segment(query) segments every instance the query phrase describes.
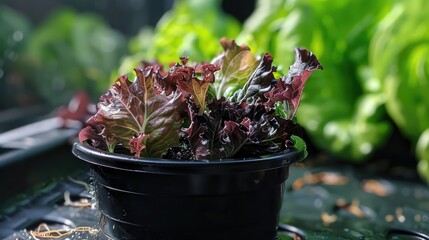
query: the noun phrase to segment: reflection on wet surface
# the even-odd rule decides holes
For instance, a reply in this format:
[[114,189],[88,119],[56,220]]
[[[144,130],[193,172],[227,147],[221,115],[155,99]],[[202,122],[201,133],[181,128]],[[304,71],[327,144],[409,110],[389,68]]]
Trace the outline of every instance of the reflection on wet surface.
[[[291,177],[286,182],[283,205],[281,213],[278,235],[278,239],[401,239],[429,239],[429,188],[423,184],[415,182],[368,177],[351,169],[344,169],[340,171],[330,168],[317,168],[291,167]],[[83,183],[90,182],[85,173],[74,179],[67,179],[44,191],[9,211],[7,216],[2,216],[0,224],[10,228],[6,240],[30,239],[103,239],[98,223],[100,216],[94,204],[94,199],[91,194],[91,189]]]

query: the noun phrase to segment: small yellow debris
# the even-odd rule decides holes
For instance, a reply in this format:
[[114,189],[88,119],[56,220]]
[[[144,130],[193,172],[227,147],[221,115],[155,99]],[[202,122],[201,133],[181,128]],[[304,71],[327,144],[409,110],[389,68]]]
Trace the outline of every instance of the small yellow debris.
[[64,193],[64,206],[68,206],[84,208],[89,208],[93,205],[92,204],[89,200],[85,198],[81,198],[80,200],[76,201],[71,201],[70,194],[71,193],[67,191],[65,192]]
[[420,222],[422,219],[421,215],[420,214],[416,214],[414,217],[414,219],[416,222]]
[[344,208],[347,204],[347,203],[346,199],[342,198],[338,198],[340,199],[337,199],[336,203],[336,207],[340,208]]
[[301,188],[305,185],[323,184],[326,185],[344,185],[348,182],[348,178],[339,174],[331,172],[321,172],[313,174],[309,172],[306,172],[303,177],[296,179],[292,186],[293,190],[297,190]]
[[52,231],[46,223],[43,223],[39,225],[35,231],[30,231],[30,235],[35,239],[57,239],[65,237],[75,232],[88,232],[88,233],[93,235],[98,234],[99,230],[89,227],[77,227],[73,229],[68,228],[68,227],[61,229],[53,229]]
[[360,203],[358,199],[354,199],[351,204],[346,208],[349,212],[358,217],[361,218],[365,217],[365,215],[363,211],[362,211],[360,207]]
[[336,201],[336,208],[342,209],[349,212],[354,215],[360,218],[361,218],[365,217],[365,213],[362,210],[360,206],[360,203],[358,199],[353,200],[351,203],[347,203],[347,202],[345,199],[341,198]]
[[390,214],[389,214],[385,216],[385,220],[386,222],[390,222],[394,221],[394,216]]
[[398,220],[398,221],[402,223],[406,221],[404,220],[406,220],[404,215],[403,214],[403,209],[401,208],[396,208],[396,217]]
[[378,181],[373,179],[363,180],[363,184],[362,186],[364,191],[368,193],[373,194],[378,196],[383,197],[387,196],[389,193],[388,189]]
[[322,212],[321,215],[321,219],[323,223],[323,224],[328,225],[333,223],[337,220],[337,216],[334,214],[331,215],[326,212]]

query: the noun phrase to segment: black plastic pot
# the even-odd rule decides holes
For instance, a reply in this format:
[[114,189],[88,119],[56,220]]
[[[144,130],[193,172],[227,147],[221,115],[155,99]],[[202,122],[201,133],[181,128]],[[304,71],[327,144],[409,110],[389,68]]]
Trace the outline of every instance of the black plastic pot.
[[161,159],[139,158],[117,154],[111,154],[91,147],[85,144],[75,143],[72,152],[79,158],[89,163],[93,174],[98,207],[102,215],[101,224],[103,232],[107,237],[115,239],[186,240],[242,240],[275,240],[284,189],[284,181],[289,177],[289,165],[305,158],[307,154],[305,144],[302,139],[297,138],[294,149],[284,153],[243,160],[222,160],[206,162],[198,161],[177,161]]

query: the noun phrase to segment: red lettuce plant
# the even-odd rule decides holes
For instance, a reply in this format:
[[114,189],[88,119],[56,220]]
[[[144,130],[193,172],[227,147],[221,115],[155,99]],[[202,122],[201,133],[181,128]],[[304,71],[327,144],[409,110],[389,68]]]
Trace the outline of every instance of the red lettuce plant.
[[222,39],[221,43],[225,51],[210,63],[188,65],[185,57],[165,71],[159,63],[146,63],[135,69],[135,79],[131,82],[126,75],[119,77],[110,89],[100,98],[96,114],[87,121],[87,126],[79,134],[80,141],[113,152],[121,148],[138,157],[162,157],[204,160],[256,156],[284,151],[293,145],[291,136],[296,133],[298,125],[293,121],[297,110],[305,84],[312,71],[322,68],[315,55],[304,49],[296,49],[296,59],[286,76],[276,80],[274,74],[273,57],[267,53],[259,59],[252,55],[248,46],[239,46],[232,40]]

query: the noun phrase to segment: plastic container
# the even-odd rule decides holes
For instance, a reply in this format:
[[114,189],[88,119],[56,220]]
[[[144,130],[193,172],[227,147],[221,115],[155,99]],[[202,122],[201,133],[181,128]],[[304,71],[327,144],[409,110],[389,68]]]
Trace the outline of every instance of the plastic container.
[[79,158],[89,163],[94,180],[96,197],[101,216],[100,225],[107,238],[118,239],[179,240],[242,240],[274,240],[276,236],[284,188],[284,181],[289,177],[289,165],[305,158],[307,154],[304,141],[297,137],[295,147],[289,152],[256,158],[239,160],[197,161],[178,161],[161,159],[137,158],[125,155],[107,153],[84,144],[74,143],[73,153]]

